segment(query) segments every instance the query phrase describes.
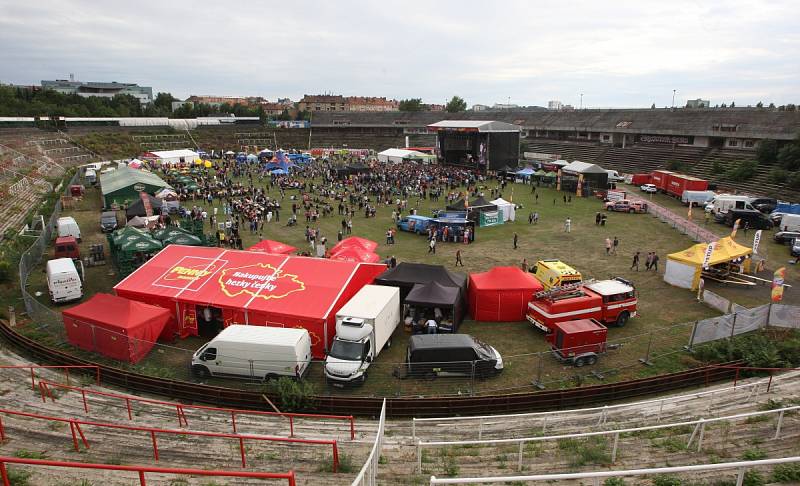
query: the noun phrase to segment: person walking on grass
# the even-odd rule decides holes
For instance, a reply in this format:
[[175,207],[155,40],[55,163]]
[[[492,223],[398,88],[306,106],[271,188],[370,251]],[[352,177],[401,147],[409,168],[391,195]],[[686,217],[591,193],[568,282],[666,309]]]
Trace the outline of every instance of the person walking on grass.
[[651,263],[651,269],[655,271],[656,272],[658,272],[658,264],[659,258],[656,252],[652,252]]
[[436,241],[435,237],[432,237],[429,242],[429,249],[428,253],[433,253],[435,256],[436,250]]
[[533,223],[533,212],[530,212],[529,215],[528,220],[530,225],[531,224]]
[[461,266],[463,267],[464,265],[462,260],[461,251],[459,248],[456,252],[456,259],[455,266]]
[[513,234],[513,248],[516,250],[518,247],[518,235],[515,231]]
[[631,270],[635,269],[635,271],[639,271],[640,251],[636,251],[633,257],[632,264],[630,268]]
[[571,233],[571,218],[568,217],[565,221],[564,227],[564,231],[568,233]]
[[619,240],[617,236],[615,236],[613,240],[612,245],[611,254],[616,255],[617,255],[617,251],[619,244]]
[[645,266],[645,270],[648,271],[650,270],[652,263],[652,257],[653,253],[652,252],[648,252],[646,257]]
[[605,240],[605,245],[606,255],[608,256],[610,253],[612,247],[612,243],[611,239],[607,237]]

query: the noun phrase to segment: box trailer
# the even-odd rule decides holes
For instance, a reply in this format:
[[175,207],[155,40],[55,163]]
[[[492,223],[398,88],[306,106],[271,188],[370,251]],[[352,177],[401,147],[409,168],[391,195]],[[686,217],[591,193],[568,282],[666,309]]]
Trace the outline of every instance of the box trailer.
[[391,346],[391,338],[400,321],[400,289],[396,287],[376,285],[365,285],[336,313],[336,334],[330,351],[325,360],[324,373],[329,383],[342,386],[348,383],[363,383],[366,379],[368,368],[384,347]]
[[550,345],[554,356],[561,362],[572,364],[576,367],[595,364],[600,355],[606,352],[608,328],[595,319],[579,319],[554,323],[551,332],[547,334],[546,339]]
[[656,170],[652,172],[652,179],[651,183],[655,185],[660,192],[666,192],[671,176],[675,174],[674,172],[666,170]]
[[683,204],[688,206],[691,202],[695,207],[705,207],[716,195],[713,191],[705,190],[700,191],[690,190],[685,190],[680,197]]
[[284,376],[300,379],[307,370],[312,359],[310,334],[306,329],[240,325],[230,325],[219,333],[216,337],[195,352],[191,362],[191,370],[194,375],[203,378],[211,376],[223,376],[267,380]]
[[646,184],[652,183],[652,173],[640,173],[638,174],[634,174],[632,175],[630,184],[634,185],[639,186]]
[[671,174],[669,177],[666,191],[668,195],[676,197],[681,197],[684,191],[688,190],[693,191],[703,191],[708,189],[708,181],[691,176],[680,174]]

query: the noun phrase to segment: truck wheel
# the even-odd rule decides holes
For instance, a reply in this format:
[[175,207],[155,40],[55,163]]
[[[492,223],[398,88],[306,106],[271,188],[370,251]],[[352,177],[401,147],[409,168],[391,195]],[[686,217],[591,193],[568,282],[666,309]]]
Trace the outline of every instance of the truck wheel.
[[597,360],[597,357],[595,356],[590,356],[588,357],[587,358],[587,363],[588,365],[592,365],[596,364]]
[[386,350],[387,349],[391,348],[392,344],[392,338],[390,337],[387,341],[385,345]]
[[196,365],[192,367],[192,373],[195,377],[203,379],[207,378],[211,376],[209,370],[204,366],[200,365]]
[[574,362],[574,366],[579,368],[584,366],[586,363],[585,359],[583,358],[576,358]]
[[630,314],[626,311],[624,311],[618,315],[616,322],[616,326],[619,327],[624,327],[627,323],[630,317]]

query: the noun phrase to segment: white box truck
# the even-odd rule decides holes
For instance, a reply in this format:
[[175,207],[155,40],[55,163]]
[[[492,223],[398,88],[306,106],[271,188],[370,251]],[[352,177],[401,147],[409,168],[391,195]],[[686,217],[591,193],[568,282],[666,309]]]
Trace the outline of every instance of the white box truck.
[[752,197],[740,195],[721,194],[714,197],[714,199],[705,206],[705,211],[716,214],[725,213],[732,209],[747,210],[756,210],[750,203],[753,199]]
[[685,190],[682,194],[681,200],[683,204],[688,206],[691,202],[695,207],[704,207],[715,198],[716,194],[712,191],[699,191]]
[[330,351],[326,358],[324,369],[324,373],[329,383],[340,386],[351,383],[360,384],[366,380],[368,368],[383,348],[391,346],[391,337],[400,322],[400,288],[377,285],[366,285],[347,302],[336,315],[336,334]]
[[59,217],[57,223],[58,237],[62,237],[69,236],[75,237],[78,242],[82,241],[81,240],[81,234],[80,229],[76,221],[73,217]]
[[82,299],[82,282],[77,269],[72,259],[68,258],[53,259],[48,261],[46,267],[46,275],[49,293],[52,301],[55,303],[62,303]]
[[781,218],[778,231],[795,231],[800,232],[800,215],[796,214],[784,214]]
[[312,358],[310,335],[306,329],[240,325],[230,325],[219,333],[216,337],[196,351],[192,357],[191,370],[194,375],[201,378],[212,376],[222,376],[268,380],[285,376],[300,379],[308,369]]

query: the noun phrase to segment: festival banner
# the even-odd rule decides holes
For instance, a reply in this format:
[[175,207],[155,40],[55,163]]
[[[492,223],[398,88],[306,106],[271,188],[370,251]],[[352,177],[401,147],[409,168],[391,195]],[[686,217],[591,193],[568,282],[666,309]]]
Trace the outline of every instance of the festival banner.
[[734,240],[741,221],[741,219],[737,219],[734,224],[733,227],[730,237]]
[[762,234],[762,230],[759,230],[755,232],[754,240],[753,241],[752,250],[754,254],[758,254],[758,250]]
[[703,269],[707,269],[709,268],[709,264],[712,254],[716,244],[715,242],[710,242],[712,243],[709,243],[706,249],[703,261],[702,266]]
[[773,280],[772,285],[771,295],[771,299],[773,303],[780,303],[782,300],[784,288],[785,276],[786,271],[785,267],[781,267],[775,271]]

